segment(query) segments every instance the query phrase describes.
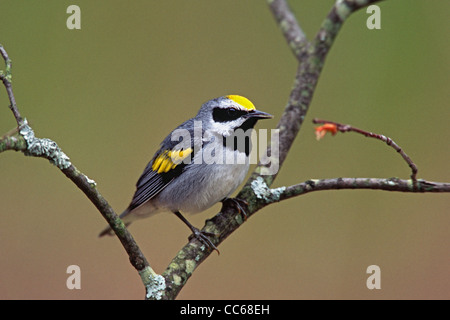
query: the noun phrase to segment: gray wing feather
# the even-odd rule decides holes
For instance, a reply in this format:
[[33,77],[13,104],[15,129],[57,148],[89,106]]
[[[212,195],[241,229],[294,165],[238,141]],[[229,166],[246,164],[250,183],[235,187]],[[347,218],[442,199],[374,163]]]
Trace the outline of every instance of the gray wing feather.
[[[136,186],[136,190],[130,205],[127,210],[128,212],[138,207],[154,197],[179,176],[183,171],[187,169],[188,164],[184,163],[179,164],[173,169],[166,173],[159,173],[152,170],[152,166],[155,159],[165,150],[171,150],[181,142],[179,141],[172,141],[171,135],[168,135],[163,141],[159,150],[155,154],[152,159],[147,165],[144,171],[137,182]],[[193,149],[193,124],[192,126],[193,118],[181,124],[177,129],[184,129],[188,130],[191,136],[190,144]],[[193,158],[193,152],[190,157]]]

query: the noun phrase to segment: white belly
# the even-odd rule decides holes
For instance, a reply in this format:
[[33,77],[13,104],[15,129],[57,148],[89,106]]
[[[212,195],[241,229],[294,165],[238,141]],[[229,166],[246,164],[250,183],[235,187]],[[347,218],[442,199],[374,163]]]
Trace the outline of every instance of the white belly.
[[213,165],[194,165],[190,168],[188,176],[181,177],[172,183],[158,195],[158,203],[172,211],[179,211],[183,213],[195,213],[203,211],[232,194],[244,180],[249,168],[249,164],[215,164]]

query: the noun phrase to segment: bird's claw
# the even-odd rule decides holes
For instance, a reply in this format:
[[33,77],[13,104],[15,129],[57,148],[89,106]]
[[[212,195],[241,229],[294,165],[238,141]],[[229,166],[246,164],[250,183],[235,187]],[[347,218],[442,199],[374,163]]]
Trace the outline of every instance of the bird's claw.
[[225,198],[222,202],[224,205],[227,201],[229,202],[237,209],[239,213],[241,213],[245,221],[247,220],[248,216],[243,206],[248,207],[248,202],[244,200],[237,198]]
[[192,230],[193,233],[189,236],[189,240],[193,239],[191,238],[195,238],[198,240],[206,246],[214,250],[219,254],[221,253],[210,239],[209,237],[217,237],[217,235],[213,233],[199,230],[199,229],[194,227]]

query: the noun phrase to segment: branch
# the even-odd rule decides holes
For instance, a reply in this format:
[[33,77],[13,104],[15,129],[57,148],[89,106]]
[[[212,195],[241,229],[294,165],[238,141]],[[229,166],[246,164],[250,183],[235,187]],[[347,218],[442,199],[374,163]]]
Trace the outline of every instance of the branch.
[[306,37],[303,31],[300,27],[294,15],[289,8],[287,2],[284,0],[267,0],[269,7],[287,42],[297,59],[301,59],[302,51],[305,45],[307,45]]
[[23,120],[17,108],[17,107],[14,95],[12,91],[12,73],[11,69],[12,62],[9,57],[6,51],[0,43],[0,53],[3,58],[5,62],[5,72],[0,71],[0,77],[6,89],[10,102],[10,108],[13,113],[19,127],[23,124]]
[[36,138],[26,119],[21,118],[13,92],[11,83],[12,79],[11,66],[11,62],[5,49],[0,44],[0,51],[6,65],[5,72],[0,72],[0,77],[6,89],[9,99],[11,103],[10,107],[18,124],[18,129],[10,131],[0,139],[0,152],[11,150],[19,151],[23,152],[26,156],[39,157],[45,158],[60,169],[89,199],[96,207],[114,231],[128,254],[130,262],[140,275],[146,290],[147,298],[160,298],[165,286],[164,279],[155,273],[151,267],[132,236],[128,231],[122,221],[97,189],[96,183],[81,172],[72,164],[69,158],[59,147],[56,142],[49,139]]
[[[261,162],[267,165],[258,165],[240,195],[244,197],[245,189],[249,187],[251,182],[262,174],[266,183],[270,186],[275,179],[277,174],[268,173],[266,169],[272,161],[278,161],[281,167],[303,123],[312,100],[314,92],[328,53],[331,48],[344,21],[354,12],[363,7],[381,0],[337,0],[325,19],[312,42],[308,42],[297,23],[286,23],[295,18],[289,8],[285,0],[267,0],[270,8],[293,52],[297,59],[299,64],[288,102],[277,126],[279,130],[279,145],[268,147],[268,154],[271,154],[269,161],[265,159]],[[293,42],[292,39],[301,39]],[[287,24],[289,28],[285,29]]]
[[277,202],[315,191],[332,190],[357,189],[365,189],[404,192],[417,193],[429,193],[450,192],[450,183],[433,182],[420,179],[416,180],[417,186],[415,187],[412,180],[404,180],[396,178],[381,179],[377,178],[336,178],[332,179],[310,180],[291,186],[274,189],[270,189],[264,184],[262,180],[255,180],[260,185],[255,184],[255,191],[258,197],[265,200],[266,204]]

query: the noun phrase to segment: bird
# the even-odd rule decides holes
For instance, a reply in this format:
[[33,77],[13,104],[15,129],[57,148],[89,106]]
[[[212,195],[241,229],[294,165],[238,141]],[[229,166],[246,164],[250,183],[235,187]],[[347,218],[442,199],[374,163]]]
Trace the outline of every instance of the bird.
[[[249,170],[249,157],[251,150],[251,141],[249,134],[254,127],[258,120],[273,118],[271,114],[257,110],[250,100],[240,95],[232,94],[209,100],[202,105],[196,116],[184,122],[175,129],[161,142],[160,146],[136,183],[136,190],[129,205],[120,216],[126,227],[133,221],[151,216],[156,213],[165,211],[173,213],[188,226],[194,237],[206,245],[217,250],[209,238],[210,234],[201,231],[195,227],[183,216],[181,212],[189,214],[201,212],[211,207],[217,203],[232,199],[240,209],[239,199],[229,198],[244,180]],[[98,236],[113,235],[112,229],[108,226]]]

